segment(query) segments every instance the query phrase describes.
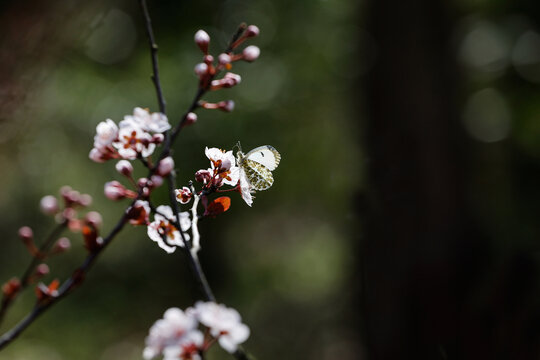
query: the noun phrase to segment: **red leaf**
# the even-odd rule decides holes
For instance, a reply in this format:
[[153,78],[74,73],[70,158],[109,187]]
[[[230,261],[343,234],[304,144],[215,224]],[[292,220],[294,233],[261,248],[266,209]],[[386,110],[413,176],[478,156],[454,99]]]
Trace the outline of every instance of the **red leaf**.
[[209,205],[208,205],[204,214],[204,216],[208,216],[213,217],[217,216],[217,215],[226,211],[230,208],[231,202],[230,198],[225,196],[214,199]]

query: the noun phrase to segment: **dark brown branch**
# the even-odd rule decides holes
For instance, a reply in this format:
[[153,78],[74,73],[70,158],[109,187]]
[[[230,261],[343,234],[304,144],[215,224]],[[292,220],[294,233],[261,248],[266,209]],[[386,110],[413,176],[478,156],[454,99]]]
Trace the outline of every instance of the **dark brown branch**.
[[9,307],[17,297],[20,293],[26,289],[30,282],[30,279],[35,270],[38,263],[44,259],[44,257],[54,242],[66,227],[67,225],[67,221],[63,221],[54,228],[44,241],[23,274],[20,281],[21,287],[17,293],[13,295],[8,297],[4,296],[4,297],[0,306],[0,323],[1,323]]
[[152,26],[151,19],[148,10],[147,5],[145,0],[140,0],[139,2],[143,15],[145,19],[146,29],[148,39],[151,51],[151,57],[152,63],[153,73],[151,77],[153,82],[155,86],[160,112],[164,114],[166,113],[166,102],[162,91],[159,74],[158,57],[157,58],[158,47],[155,41]]
[[77,285],[83,280],[85,276],[100,254],[122,229],[129,219],[126,211],[113,229],[103,241],[102,246],[88,255],[83,263],[79,268],[75,270],[71,277],[64,282],[59,289],[57,296],[48,298],[47,301],[37,303],[29,314],[11,329],[0,337],[0,350],[2,349],[14,340],[46,310],[67,295]]

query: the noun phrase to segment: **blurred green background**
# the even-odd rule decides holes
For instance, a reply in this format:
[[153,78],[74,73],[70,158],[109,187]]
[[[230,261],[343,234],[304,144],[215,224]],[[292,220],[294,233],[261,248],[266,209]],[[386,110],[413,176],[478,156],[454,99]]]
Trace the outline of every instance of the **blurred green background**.
[[[198,85],[192,68],[201,58],[192,36],[201,27],[211,35],[211,52],[217,55],[240,22],[258,25],[262,34],[251,42],[261,48],[261,57],[254,64],[237,63],[232,70],[242,76],[241,85],[205,96],[208,101],[234,99],[235,112],[199,111],[199,121],[182,132],[173,150],[180,184],[184,186],[197,170],[208,166],[204,146],[230,149],[240,139],[244,150],[270,143],[283,155],[272,189],[258,193],[253,208],[247,207],[236,193],[229,212],[201,223],[202,243],[201,261],[219,302],[238,309],[253,333],[244,346],[259,359],[513,358],[506,355],[538,355],[540,334],[539,222],[540,206],[540,10],[535,1],[420,1],[397,5],[388,0],[148,1],[159,51],[161,78],[170,120],[174,124],[189,105]],[[104,234],[115,225],[127,203],[112,203],[103,196],[103,183],[119,177],[112,162],[97,164],[88,160],[96,125],[108,117],[118,122],[138,105],[157,112],[148,47],[138,1],[40,1],[5,2],[0,8],[0,169],[0,227],[4,235],[0,244],[0,281],[19,276],[31,259],[16,235],[19,226],[30,225],[39,240],[54,226],[52,220],[39,212],[39,200],[66,184],[95,198],[92,207],[104,216]],[[81,360],[140,359],[148,329],[171,306],[185,308],[201,298],[181,253],[168,255],[151,242],[142,227],[124,230],[101,257],[82,287],[50,310],[2,353],[0,359]],[[86,255],[80,234],[69,235],[73,245],[71,252],[51,259],[48,280],[67,277]],[[29,290],[13,307],[0,330],[16,323],[34,303],[34,293]],[[231,357],[216,347],[207,358],[224,359]],[[156,193],[154,204],[167,203],[164,189]]]

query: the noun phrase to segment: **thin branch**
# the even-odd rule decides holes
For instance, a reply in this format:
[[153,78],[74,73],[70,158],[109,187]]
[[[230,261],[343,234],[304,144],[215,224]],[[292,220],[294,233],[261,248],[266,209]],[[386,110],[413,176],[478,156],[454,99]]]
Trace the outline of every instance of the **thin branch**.
[[155,41],[152,26],[151,19],[148,10],[147,5],[145,0],[140,0],[139,2],[143,15],[145,19],[147,35],[151,51],[151,56],[153,72],[152,79],[155,86],[160,112],[164,114],[166,113],[166,102],[162,91],[159,74],[158,57],[157,58],[158,47]]
[[[102,246],[97,249],[86,257],[83,263],[61,286],[58,290],[57,296],[48,298],[46,302],[38,302],[27,316],[7,332],[0,337],[0,350],[2,349],[14,340],[46,310],[70,293],[71,290],[82,281],[89,270],[101,253],[120,231],[121,231],[128,220],[128,213],[126,211],[105,239],[103,239]],[[136,198],[131,205],[137,200]]]
[[22,291],[27,288],[30,282],[30,279],[36,268],[39,262],[43,260],[44,257],[60,234],[64,231],[67,225],[67,221],[63,221],[54,228],[44,241],[23,274],[20,281],[21,287],[17,293],[13,295],[8,297],[4,296],[4,297],[0,306],[0,323],[2,322],[5,315],[9,307]]

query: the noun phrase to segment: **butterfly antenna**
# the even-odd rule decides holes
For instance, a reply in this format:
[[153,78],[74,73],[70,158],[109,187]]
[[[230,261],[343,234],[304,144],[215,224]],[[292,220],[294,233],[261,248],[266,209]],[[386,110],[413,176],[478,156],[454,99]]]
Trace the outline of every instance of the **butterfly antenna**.
[[240,141],[238,141],[236,145],[233,146],[233,151],[234,149],[235,148],[239,148],[237,149],[241,152],[242,151],[240,143]]

